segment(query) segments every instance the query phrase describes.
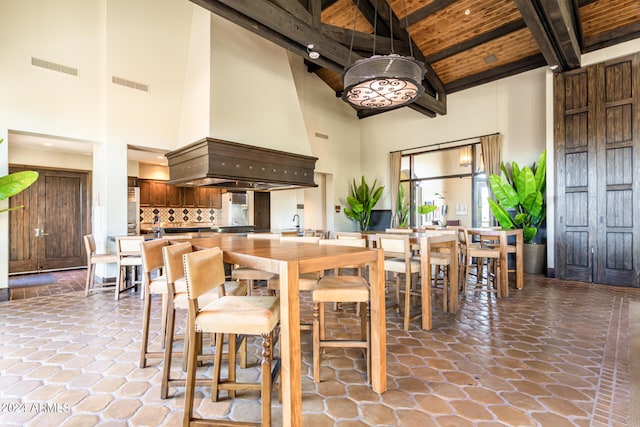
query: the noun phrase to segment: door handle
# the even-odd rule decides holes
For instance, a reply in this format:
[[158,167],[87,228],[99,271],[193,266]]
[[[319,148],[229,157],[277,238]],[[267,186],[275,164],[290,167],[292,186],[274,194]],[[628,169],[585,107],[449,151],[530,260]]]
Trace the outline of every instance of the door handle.
[[44,233],[42,229],[40,227],[35,229],[34,228],[34,233],[35,237],[44,237],[49,235],[49,233]]

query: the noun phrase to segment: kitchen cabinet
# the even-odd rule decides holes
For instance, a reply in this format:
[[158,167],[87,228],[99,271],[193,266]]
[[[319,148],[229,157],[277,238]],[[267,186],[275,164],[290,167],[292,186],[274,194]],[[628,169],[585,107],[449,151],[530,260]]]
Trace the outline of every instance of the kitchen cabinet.
[[195,206],[202,208],[210,208],[219,209],[222,207],[221,196],[221,192],[218,188],[196,187],[195,190]]
[[139,179],[138,182],[140,190],[140,195],[139,193],[140,201],[140,207],[146,207],[151,206],[151,184],[150,180]]
[[183,207],[183,189],[184,188],[170,185],[165,185],[166,196],[167,202],[167,206],[172,207]]
[[163,181],[151,181],[151,202],[152,206],[159,207],[164,207],[168,206],[167,201],[167,192],[166,187],[167,187]]
[[165,181],[141,179],[137,180],[140,188],[140,207],[165,207],[208,208],[219,209],[222,207],[221,194],[221,190],[216,188],[198,187],[182,187],[166,185]]

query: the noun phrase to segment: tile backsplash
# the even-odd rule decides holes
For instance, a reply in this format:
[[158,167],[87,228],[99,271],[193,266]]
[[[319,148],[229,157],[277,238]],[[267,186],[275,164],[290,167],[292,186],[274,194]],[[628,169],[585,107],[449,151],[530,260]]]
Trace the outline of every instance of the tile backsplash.
[[141,224],[152,224],[154,215],[158,215],[161,223],[166,222],[199,222],[210,223],[213,225],[220,225],[217,221],[220,216],[217,209],[203,208],[168,208],[142,207],[140,210],[140,220]]

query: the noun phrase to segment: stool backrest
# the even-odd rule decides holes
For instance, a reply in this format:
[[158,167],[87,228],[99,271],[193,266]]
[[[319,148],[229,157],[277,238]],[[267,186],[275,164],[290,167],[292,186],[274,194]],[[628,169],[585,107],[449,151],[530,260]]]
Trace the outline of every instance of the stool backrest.
[[96,250],[96,246],[94,237],[91,233],[90,235],[85,235],[83,238],[88,261],[90,264],[90,259],[93,254],[94,254]]
[[150,272],[156,269],[162,268],[164,265],[164,261],[162,248],[169,245],[168,241],[164,239],[156,239],[152,240],[146,241],[141,244],[142,264],[144,273]]
[[140,256],[141,252],[141,245],[144,241],[144,236],[117,236],[116,239],[116,251],[119,256]]
[[279,240],[281,236],[279,234],[271,233],[247,233],[247,238],[250,239],[274,240]]
[[409,235],[391,234],[376,234],[377,243],[377,247],[383,249],[386,257],[398,257],[411,258],[411,250],[410,237]]
[[162,247],[163,254],[165,273],[168,283],[173,284],[179,279],[184,277],[184,266],[182,256],[187,253],[191,253],[193,250],[191,243],[187,242],[183,242]]
[[347,239],[324,239],[319,241],[319,245],[326,245],[345,246],[362,247],[366,247],[366,239],[362,238],[359,239],[349,238]]
[[358,239],[362,238],[362,234],[358,232],[336,232],[335,235],[336,239]]
[[307,243],[318,244],[318,242],[322,239],[318,236],[281,236],[280,241],[283,242],[287,241],[292,242]]
[[223,254],[219,247],[214,248],[197,251],[189,253],[183,255],[184,270],[188,296],[190,300],[196,300],[201,295],[225,284],[225,275],[223,258]]

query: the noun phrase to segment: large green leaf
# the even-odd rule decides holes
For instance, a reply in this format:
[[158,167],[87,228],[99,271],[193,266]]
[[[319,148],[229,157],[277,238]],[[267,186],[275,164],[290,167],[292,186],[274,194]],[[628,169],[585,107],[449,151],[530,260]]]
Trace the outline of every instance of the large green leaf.
[[492,199],[488,199],[489,206],[492,213],[496,219],[503,229],[512,229],[516,227],[511,218],[508,212],[501,206]]
[[34,183],[38,177],[38,173],[34,171],[20,171],[1,177],[0,178],[0,200],[4,200],[19,193]]
[[384,187],[376,188],[377,182],[376,179],[371,187],[366,183],[364,176],[362,175],[359,186],[354,178],[351,184],[350,194],[347,198],[347,202],[350,206],[344,210],[346,216],[350,219],[358,222],[361,231],[366,230],[370,223],[370,219],[371,211],[380,198]]
[[500,176],[492,174],[489,179],[492,192],[498,201],[505,209],[509,209],[514,208],[519,204],[519,200],[518,195],[511,185],[508,183],[506,179]]
[[536,188],[540,193],[544,193],[546,189],[546,150],[543,150],[538,159],[537,168],[536,166],[535,172]]
[[517,175],[517,179],[514,181],[515,183],[519,201],[526,211],[530,211],[535,203],[537,194],[535,177],[532,171],[529,167],[524,167]]

